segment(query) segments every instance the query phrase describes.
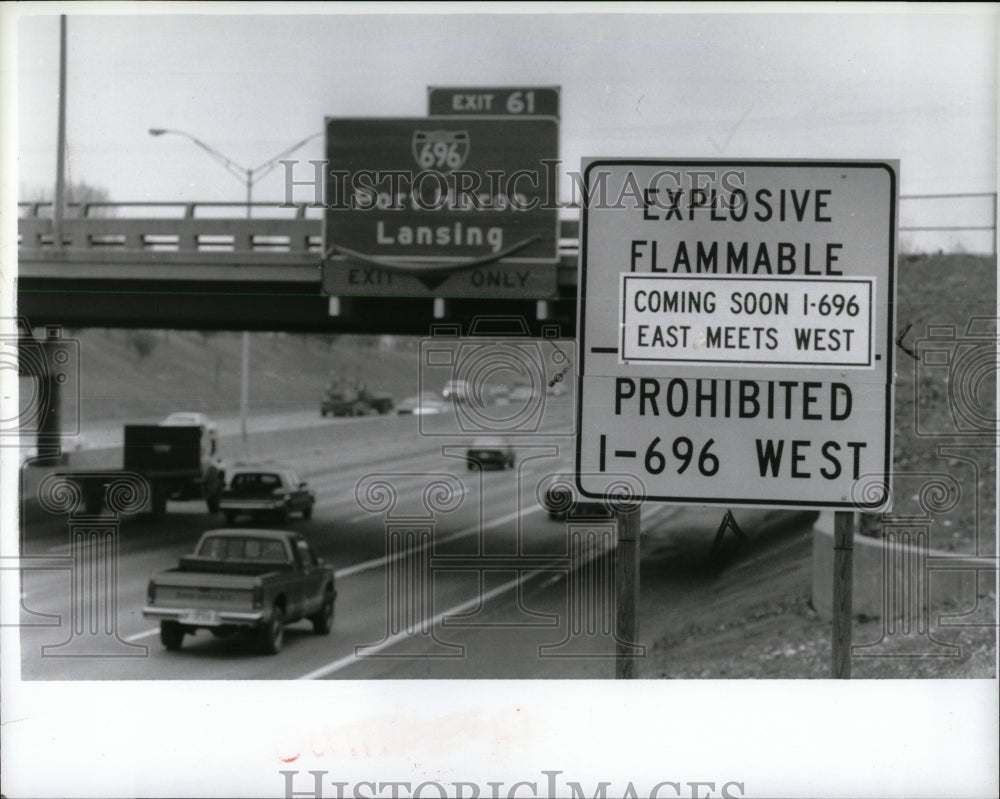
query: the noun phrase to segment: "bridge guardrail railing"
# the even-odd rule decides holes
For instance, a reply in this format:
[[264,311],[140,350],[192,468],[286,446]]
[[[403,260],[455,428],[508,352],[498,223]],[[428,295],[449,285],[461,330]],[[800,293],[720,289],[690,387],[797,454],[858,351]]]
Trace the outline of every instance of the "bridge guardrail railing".
[[[110,211],[116,216],[139,218],[216,218],[247,219],[247,203],[208,201],[92,201],[92,202],[67,202],[65,218],[83,218],[92,219],[106,217]],[[269,202],[251,202],[250,207],[254,218],[301,219],[320,219],[323,207],[300,203],[286,206]],[[19,218],[51,218],[54,205],[51,201],[18,202]],[[152,216],[147,212],[154,208],[158,213]]]
[[[63,225],[63,248],[82,250],[205,252],[231,252],[290,253],[298,256],[322,253],[322,208],[300,203],[289,207],[268,203],[182,202],[107,202],[69,203]],[[899,229],[903,235],[951,232],[994,233],[993,253],[997,227],[997,192],[966,193],[906,195],[899,197],[910,210]],[[33,253],[53,247],[52,202],[23,202],[19,204],[19,248]],[[568,271],[575,268],[579,244],[579,219],[560,219],[560,283],[576,283]],[[948,201],[959,214],[959,224],[943,224],[935,217],[932,224],[924,224],[923,214],[927,201]],[[968,202],[982,204],[987,201],[991,208],[978,208],[974,214],[965,207]],[[567,211],[576,210],[573,206],[566,206]]]
[[[321,253],[322,242],[321,223],[317,220],[301,219],[268,219],[124,218],[107,217],[66,219],[62,224],[63,247],[73,249],[111,249],[133,251],[230,252],[250,251],[254,252]],[[25,217],[19,220],[19,247],[23,250],[44,250],[53,248],[53,224],[52,219]]]
[[[271,215],[232,216],[247,209],[245,204],[215,203],[132,202],[126,203],[95,202],[68,204],[69,215],[62,222],[63,248],[70,251],[69,262],[82,251],[87,251],[83,257],[90,258],[98,251],[109,254],[168,252],[182,254],[203,253],[283,253],[295,256],[320,256],[322,252],[322,220],[314,216],[317,209],[304,205],[284,209],[271,203],[253,203],[253,212]],[[46,257],[53,249],[52,202],[19,203],[18,242],[23,257],[33,260]],[[562,219],[560,223],[559,257],[560,283],[574,284],[578,250],[579,224],[576,219]],[[164,215],[147,216],[154,209]]]

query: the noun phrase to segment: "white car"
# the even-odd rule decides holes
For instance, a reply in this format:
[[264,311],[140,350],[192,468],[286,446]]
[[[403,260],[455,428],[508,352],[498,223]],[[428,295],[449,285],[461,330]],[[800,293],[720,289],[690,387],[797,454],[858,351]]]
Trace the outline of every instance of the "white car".
[[443,401],[431,392],[423,392],[419,395],[412,396],[405,399],[397,406],[396,411],[397,415],[431,415],[445,413],[445,406]]
[[509,394],[509,400],[513,403],[524,403],[529,402],[535,398],[536,394],[532,387],[533,386],[521,384],[514,387]]
[[447,382],[442,390],[442,397],[445,399],[451,399],[455,402],[465,402],[469,393],[469,387],[467,381],[463,379],[454,379]]
[[158,424],[161,426],[195,426],[202,427],[208,430],[216,430],[216,424],[204,414],[199,412],[173,412]]

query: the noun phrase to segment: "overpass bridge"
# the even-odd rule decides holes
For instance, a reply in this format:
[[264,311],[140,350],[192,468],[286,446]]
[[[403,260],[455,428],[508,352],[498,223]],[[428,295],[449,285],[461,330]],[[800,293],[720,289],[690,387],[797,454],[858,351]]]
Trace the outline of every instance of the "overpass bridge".
[[62,247],[54,246],[50,203],[20,203],[19,211],[18,314],[37,326],[255,330],[276,330],[300,332],[426,334],[434,322],[460,323],[465,331],[475,315],[521,315],[536,334],[543,325],[559,324],[563,336],[575,335],[578,221],[561,221],[559,263],[532,268],[556,270],[556,291],[552,296],[506,298],[502,295],[441,300],[433,297],[371,295],[333,299],[322,292],[322,219],[310,217],[307,205],[282,210],[273,204],[167,203],[108,203],[72,204],[61,226]]

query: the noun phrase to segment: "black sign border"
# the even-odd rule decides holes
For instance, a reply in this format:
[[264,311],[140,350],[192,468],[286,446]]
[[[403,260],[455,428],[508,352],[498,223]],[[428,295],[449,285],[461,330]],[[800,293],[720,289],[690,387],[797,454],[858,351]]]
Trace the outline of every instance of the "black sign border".
[[[808,361],[760,361],[742,362],[737,360],[725,361],[696,361],[692,359],[676,358],[625,358],[625,329],[623,324],[620,335],[619,359],[631,363],[669,364],[689,366],[702,364],[707,367],[744,364],[749,368],[761,366],[789,367],[812,366],[819,368],[829,368],[874,369],[874,342],[872,326],[872,288],[874,281],[861,278],[850,278],[829,282],[844,283],[859,283],[867,286],[869,310],[868,328],[869,342],[866,364],[826,362],[818,364]],[[745,278],[729,276],[690,275],[681,278],[695,280],[753,280],[761,282],[814,282],[801,278],[786,279],[777,277]],[[644,280],[648,273],[633,274],[624,275],[624,283],[632,277]],[[622,309],[624,315],[624,295]]]
[[[428,112],[428,117],[453,116],[469,117],[475,114],[450,113],[446,114],[435,114],[432,107],[434,92],[478,92],[545,91],[554,93],[556,101],[556,113],[554,117],[558,120],[561,116],[562,105],[561,86],[528,86],[516,85],[462,86],[427,86]],[[552,114],[518,114],[506,113],[498,114],[493,112],[488,114],[479,114],[480,116],[503,117],[553,117]]]
[[[628,166],[645,167],[737,167],[741,166],[786,168],[791,167],[811,168],[880,169],[888,172],[892,202],[889,215],[887,317],[887,361],[885,446],[883,467],[886,479],[881,496],[872,502],[848,501],[838,502],[708,497],[682,497],[647,495],[642,500],[686,504],[724,505],[756,507],[877,510],[892,498],[888,483],[892,470],[892,440],[894,355],[893,348],[895,324],[895,279],[898,195],[898,178],[896,170],[888,161],[848,160],[771,160],[655,159],[603,158],[591,161],[582,171],[583,187],[589,186],[589,175],[595,168]],[[577,294],[577,333],[580,370],[578,374],[575,467],[576,487],[585,498],[610,499],[612,495],[589,493],[581,484],[583,387],[586,346],[584,326],[586,299],[588,205],[585,198],[581,210],[579,264]]]

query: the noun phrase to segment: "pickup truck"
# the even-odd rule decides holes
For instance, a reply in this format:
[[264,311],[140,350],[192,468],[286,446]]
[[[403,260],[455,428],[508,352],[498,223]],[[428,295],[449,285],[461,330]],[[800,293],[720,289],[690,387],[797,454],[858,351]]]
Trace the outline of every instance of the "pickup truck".
[[315,556],[305,538],[296,532],[256,529],[224,529],[204,532],[192,555],[180,557],[179,566],[153,574],[148,585],[143,617],[160,620],[160,641],[170,651],[180,650],[185,634],[206,628],[219,638],[250,634],[267,654],[277,654],[283,645],[285,625],[305,618],[311,621],[315,634],[326,635],[332,630],[336,592],[332,567]]
[[371,413],[388,414],[393,410],[394,404],[392,396],[386,393],[372,393],[364,386],[353,383],[333,381],[326,388],[323,393],[320,405],[321,416],[364,416]]
[[262,464],[250,466],[238,465],[231,469],[229,483],[222,493],[218,508],[223,512],[227,524],[232,525],[239,514],[249,514],[253,519],[265,514],[275,516],[279,522],[286,522],[290,513],[300,513],[305,520],[311,519],[315,496],[307,482],[303,481],[289,468],[280,464]]

